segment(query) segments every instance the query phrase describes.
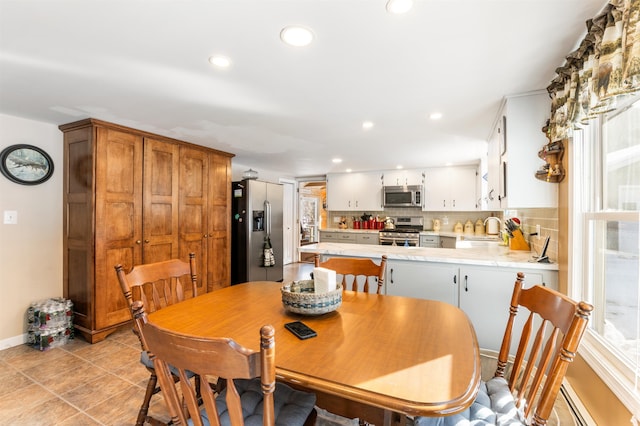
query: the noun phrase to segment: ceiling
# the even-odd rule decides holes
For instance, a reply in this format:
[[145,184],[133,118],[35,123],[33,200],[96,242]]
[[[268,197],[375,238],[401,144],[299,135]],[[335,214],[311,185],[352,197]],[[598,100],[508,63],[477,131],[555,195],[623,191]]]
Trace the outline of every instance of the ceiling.
[[[586,32],[585,20],[594,17],[607,1],[600,0],[416,0],[413,9],[404,15],[387,14],[384,0],[157,0],[0,0],[0,113],[52,123],[58,125],[92,117],[234,153],[234,163],[260,171],[271,170],[293,178],[334,172],[392,169],[400,165],[406,168],[475,163],[486,151],[486,142],[503,97],[545,89],[568,53],[575,49]],[[282,27],[295,24],[311,28],[316,38],[305,48],[287,46],[278,38]],[[216,53],[229,57],[233,63],[226,70],[213,67],[207,59]],[[442,112],[440,121],[429,120],[430,113]],[[362,122],[373,121],[373,128],[364,131]],[[339,165],[331,162],[336,156],[344,160]]]

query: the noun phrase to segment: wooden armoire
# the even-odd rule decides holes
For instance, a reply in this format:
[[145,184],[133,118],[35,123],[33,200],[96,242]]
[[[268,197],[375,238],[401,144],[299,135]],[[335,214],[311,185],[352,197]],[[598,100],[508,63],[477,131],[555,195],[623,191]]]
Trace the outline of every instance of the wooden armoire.
[[199,292],[202,293],[230,285],[230,223],[231,154],[93,119],[88,119],[59,126],[64,135],[64,297],[73,300],[75,330],[93,344],[130,322],[131,316],[116,277],[114,266],[121,263],[127,272],[135,265],[176,258],[187,260],[190,252],[196,253]]

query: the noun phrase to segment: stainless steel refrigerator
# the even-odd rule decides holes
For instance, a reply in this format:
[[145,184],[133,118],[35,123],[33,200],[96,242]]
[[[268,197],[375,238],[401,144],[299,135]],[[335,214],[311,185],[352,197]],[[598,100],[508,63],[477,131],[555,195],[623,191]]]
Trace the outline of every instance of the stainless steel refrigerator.
[[232,218],[231,283],[236,284],[251,281],[283,281],[283,185],[253,180],[244,180],[232,183],[231,199],[232,211]]

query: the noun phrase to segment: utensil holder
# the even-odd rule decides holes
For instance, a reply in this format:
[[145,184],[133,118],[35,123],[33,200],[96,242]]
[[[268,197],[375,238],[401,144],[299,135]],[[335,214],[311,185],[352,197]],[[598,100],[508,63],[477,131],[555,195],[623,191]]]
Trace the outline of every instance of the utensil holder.
[[529,252],[530,248],[523,235],[521,229],[517,229],[512,232],[512,236],[509,244],[511,250],[525,250]]

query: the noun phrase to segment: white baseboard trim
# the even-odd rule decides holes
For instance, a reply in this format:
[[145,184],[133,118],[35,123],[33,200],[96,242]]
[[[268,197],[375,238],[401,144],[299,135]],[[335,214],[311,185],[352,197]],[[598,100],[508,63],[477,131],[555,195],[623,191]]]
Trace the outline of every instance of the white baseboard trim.
[[27,335],[25,332],[24,334],[12,337],[6,339],[0,340],[0,350],[2,350],[21,345],[27,343]]

